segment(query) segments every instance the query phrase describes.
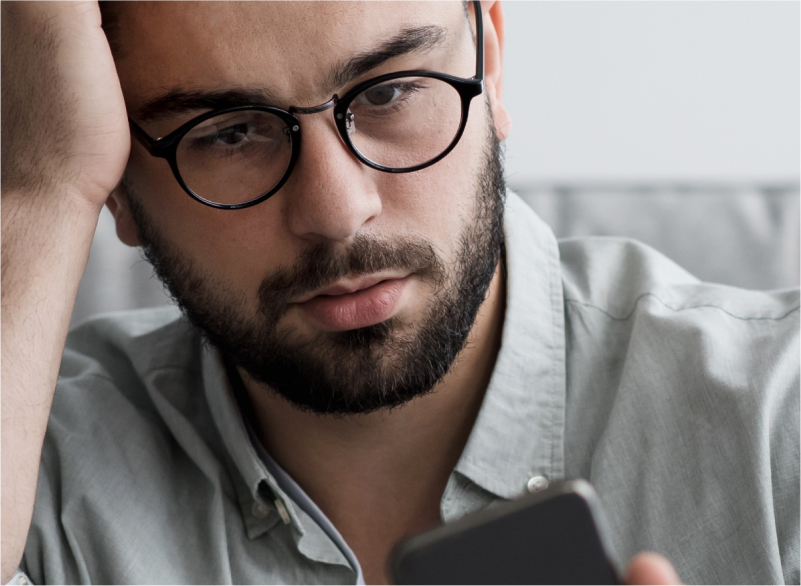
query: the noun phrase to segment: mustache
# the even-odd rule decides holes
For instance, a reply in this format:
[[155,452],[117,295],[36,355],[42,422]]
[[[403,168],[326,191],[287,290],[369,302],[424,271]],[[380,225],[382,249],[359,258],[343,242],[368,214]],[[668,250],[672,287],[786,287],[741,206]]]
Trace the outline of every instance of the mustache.
[[395,241],[389,241],[357,234],[345,250],[330,241],[323,241],[304,250],[291,267],[279,270],[264,279],[259,289],[259,311],[275,323],[290,301],[325,287],[346,276],[359,276],[387,270],[401,270],[413,273],[430,282],[438,288],[446,282],[446,269],[431,243],[423,239],[407,238]]

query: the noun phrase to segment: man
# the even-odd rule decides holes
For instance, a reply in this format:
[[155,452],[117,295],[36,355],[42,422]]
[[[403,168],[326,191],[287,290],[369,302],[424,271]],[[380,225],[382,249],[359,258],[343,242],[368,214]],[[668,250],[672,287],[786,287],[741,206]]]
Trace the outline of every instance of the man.
[[[505,198],[498,146],[511,127],[501,99],[503,20],[499,4],[483,3],[480,17],[460,3],[263,3],[137,4],[104,7],[104,33],[95,4],[3,4],[3,579],[20,568],[35,582],[385,582],[387,552],[404,535],[570,476],[592,480],[606,508],[619,561],[629,560],[629,582],[667,583],[679,580],[668,562],[641,549],[666,553],[686,581],[798,581],[798,295],[793,292],[761,294],[703,285],[654,252],[626,241],[556,243],[550,231],[512,194]],[[72,332],[64,350],[69,315],[102,205],[113,212],[121,240],[142,247],[187,317],[164,309],[104,318]]]

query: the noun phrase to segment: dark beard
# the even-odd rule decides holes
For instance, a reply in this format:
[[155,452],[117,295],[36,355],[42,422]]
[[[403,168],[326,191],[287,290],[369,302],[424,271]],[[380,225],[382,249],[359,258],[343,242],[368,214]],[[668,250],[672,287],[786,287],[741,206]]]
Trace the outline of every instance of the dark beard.
[[[503,217],[505,194],[501,150],[494,131],[490,130],[477,194],[476,217],[461,233],[458,259],[447,268],[426,240],[381,241],[358,235],[346,252],[338,252],[326,241],[303,252],[290,269],[283,269],[264,279],[259,291],[259,310],[256,316],[241,315],[242,300],[224,285],[205,277],[157,231],[128,184],[129,207],[137,224],[144,255],[187,317],[209,342],[254,379],[265,384],[300,409],[320,414],[355,414],[396,407],[430,392],[442,380],[463,348],[504,250]],[[293,340],[293,332],[278,333],[277,326],[290,299],[326,286],[345,275],[355,276],[387,269],[407,270],[434,286],[434,297],[425,321],[415,328],[394,318],[368,327],[342,332],[322,332],[307,341]]]

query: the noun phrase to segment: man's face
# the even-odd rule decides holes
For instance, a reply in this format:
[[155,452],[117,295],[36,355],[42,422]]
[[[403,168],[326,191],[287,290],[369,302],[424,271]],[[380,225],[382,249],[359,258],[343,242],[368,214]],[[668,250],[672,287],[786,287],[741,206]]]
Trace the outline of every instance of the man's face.
[[[216,210],[191,199],[176,182],[165,160],[150,157],[138,143],[133,145],[126,177],[131,213],[117,211],[118,231],[127,242],[138,240],[183,308],[212,342],[257,380],[265,383],[300,407],[319,412],[361,412],[400,404],[431,389],[447,372],[464,343],[497,268],[502,239],[501,221],[503,182],[491,112],[484,95],[473,100],[464,136],[451,154],[430,168],[407,174],[384,173],[362,165],[344,145],[335,128],[331,111],[300,116],[304,135],[298,161],[287,183],[269,200],[244,210]],[[135,119],[144,106],[169,93],[243,89],[271,95],[268,104],[282,108],[316,106],[372,77],[401,70],[426,69],[466,78],[475,75],[475,44],[461,3],[232,3],[156,3],[121,7],[117,65],[130,116]],[[376,66],[333,84],[332,77],[351,60],[374,52],[406,31],[434,26],[439,28],[438,41],[388,59],[376,59]],[[204,111],[192,109],[141,122],[149,135],[160,138]]]

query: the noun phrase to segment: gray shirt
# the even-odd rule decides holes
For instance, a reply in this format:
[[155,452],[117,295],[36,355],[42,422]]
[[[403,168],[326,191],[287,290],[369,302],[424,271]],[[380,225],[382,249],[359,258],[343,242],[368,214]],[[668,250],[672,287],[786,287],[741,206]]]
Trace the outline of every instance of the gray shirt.
[[[501,350],[475,426],[441,500],[442,519],[449,521],[496,501],[521,496],[532,477],[535,485],[562,478],[586,478],[595,486],[605,510],[616,560],[622,565],[636,551],[654,549],[671,559],[683,580],[690,583],[775,583],[799,581],[799,296],[797,291],[756,292],[703,283],[645,245],[624,239],[590,238],[557,242],[548,227],[512,193],[507,201],[507,301]],[[172,307],[104,316],[70,332],[44,444],[34,516],[21,568],[37,583],[355,583],[359,566],[321,518],[308,512],[258,453],[235,402],[221,359]]]

